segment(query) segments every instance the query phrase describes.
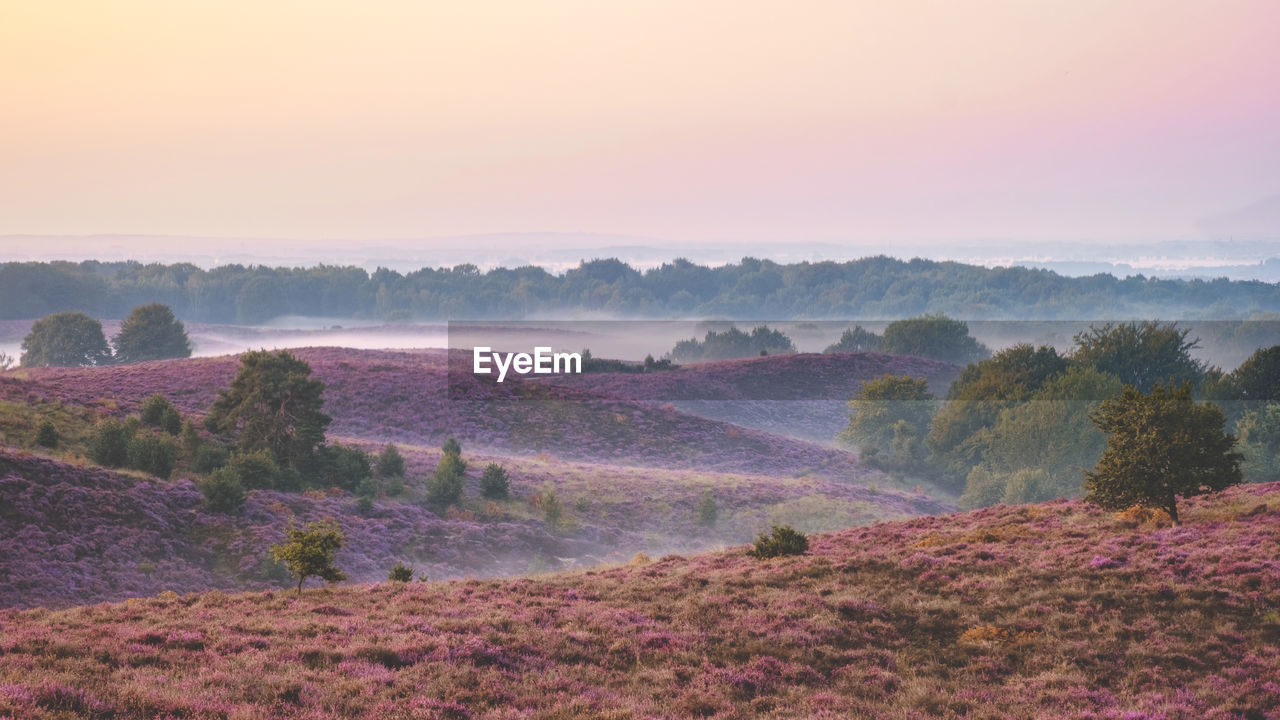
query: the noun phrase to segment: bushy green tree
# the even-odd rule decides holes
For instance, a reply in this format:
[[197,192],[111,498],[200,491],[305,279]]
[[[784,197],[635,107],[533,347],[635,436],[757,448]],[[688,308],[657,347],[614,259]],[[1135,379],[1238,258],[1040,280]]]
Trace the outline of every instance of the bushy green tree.
[[948,390],[946,401],[933,418],[926,442],[934,454],[942,474],[940,479],[944,485],[960,490],[972,469],[982,462],[988,433],[1003,411],[1027,400],[1048,382],[1068,369],[1070,363],[1049,346],[1034,347],[1027,344],[1019,344],[1001,351],[990,358],[968,366]]
[[194,423],[189,419],[183,421],[179,434],[179,442],[181,450],[181,456],[188,462],[192,462],[195,458],[202,445],[202,440]]
[[962,504],[967,507],[979,507],[998,502],[1011,503],[1037,502],[1062,497],[1076,497],[1082,492],[1083,471],[1095,466],[1105,447],[1105,438],[1091,420],[1092,414],[1103,400],[1119,393],[1122,388],[1118,380],[1088,368],[1075,367],[1062,374],[1052,378],[1026,400],[1001,410],[995,422],[974,440],[981,446],[982,462],[969,472]]
[[183,358],[191,356],[191,346],[183,324],[177,320],[169,307],[158,302],[134,308],[122,322],[120,331],[113,339],[116,361],[127,363],[173,358]]
[[1247,411],[1236,426],[1240,451],[1243,457],[1242,468],[1245,479],[1251,482],[1265,482],[1280,479],[1280,403],[1269,403],[1262,407]]
[[250,452],[232,452],[226,461],[226,469],[234,473],[245,489],[279,489],[281,478],[281,472],[270,452],[265,449]]
[[207,442],[200,445],[196,451],[195,455],[191,462],[191,469],[200,474],[207,474],[226,466],[231,452],[225,447],[215,442]]
[[295,527],[291,520],[283,542],[272,546],[270,550],[275,560],[286,565],[291,573],[298,577],[297,593],[300,597],[303,582],[309,577],[318,577],[331,583],[346,579],[346,574],[335,566],[336,554],[346,540],[335,520],[327,519],[309,524],[305,530]]
[[443,506],[453,505],[460,502],[463,490],[463,480],[465,469],[465,463],[458,455],[446,452],[439,462],[432,476],[427,483],[427,494],[429,502]]
[[95,462],[103,466],[115,468],[126,466],[129,461],[129,443],[136,431],[131,425],[113,418],[107,418],[98,422],[92,430],[89,441],[89,456]]
[[36,321],[22,343],[21,365],[25,367],[46,366],[83,366],[108,364],[111,360],[111,354],[100,322],[80,312],[63,312],[50,315]]
[[205,499],[204,506],[208,511],[228,514],[238,513],[243,506],[245,499],[245,493],[244,488],[234,470],[224,467],[214,471],[207,477],[201,480],[197,484]]
[[879,352],[883,339],[882,337],[857,325],[844,331],[838,341],[824,349],[822,353],[865,352]]
[[936,359],[963,365],[985,359],[990,355],[990,351],[970,335],[967,323],[939,314],[915,317],[890,323],[885,329],[878,351],[889,354],[912,355]]
[[234,437],[241,452],[252,452],[263,449],[270,451],[279,466],[301,470],[313,470],[317,450],[322,444],[331,418],[322,412],[324,383],[311,377],[311,366],[287,351],[249,351],[241,356],[241,366],[229,389],[221,391],[206,416],[206,424],[211,431]]
[[774,525],[771,533],[759,535],[754,542],[753,548],[747,554],[761,559],[804,554],[808,551],[808,539],[804,534],[787,525]]
[[404,477],[405,471],[404,459],[394,444],[387,444],[377,457],[376,468],[378,477],[384,479],[396,477]]
[[1248,401],[1280,401],[1280,344],[1264,348],[1259,348],[1232,373],[1242,399]]
[[359,448],[335,443],[321,447],[320,455],[324,469],[324,484],[331,487],[338,487],[348,491],[355,491],[361,482],[372,476],[372,468],[369,455]]
[[182,421],[180,414],[162,394],[156,393],[143,400],[139,407],[139,412],[142,423],[147,426],[160,428],[172,435],[176,435],[181,431]]
[[848,402],[850,423],[836,439],[845,446],[858,449],[866,458],[878,457],[887,466],[903,469],[914,467],[923,460],[923,446],[922,442],[936,407],[936,398],[930,393],[926,379],[887,374],[879,378],[863,381],[857,395]]
[[550,528],[558,528],[563,516],[563,507],[554,488],[548,488],[542,495],[541,505],[543,512],[545,521]]
[[388,580],[392,582],[410,582],[413,578],[414,570],[412,566],[405,566],[402,562],[399,562],[389,571]]
[[1192,399],[1190,383],[1171,391],[1158,383],[1148,395],[1127,385],[1121,394],[1103,401],[1093,417],[1096,424],[1108,436],[1106,449],[1094,470],[1086,472],[1085,487],[1088,501],[1105,508],[1118,510],[1137,505],[1166,510],[1174,523],[1178,523],[1177,499],[1218,491],[1241,481],[1240,455],[1232,451],[1236,439],[1223,430],[1225,419],[1221,409],[1211,404],[1199,404]]
[[491,463],[486,466],[480,480],[480,488],[483,495],[488,498],[495,499],[506,499],[509,494],[509,479],[507,471],[500,465],[496,463]]
[[39,426],[35,438],[35,442],[40,446],[48,448],[56,448],[60,440],[60,435],[54,423],[49,420],[43,420]]
[[1177,328],[1177,323],[1163,323],[1155,321],[1108,323],[1074,335],[1075,347],[1070,357],[1074,362],[1117,377],[1123,384],[1134,387],[1143,392],[1150,392],[1156,383],[1177,387],[1187,381],[1198,387],[1204,378],[1206,369],[1204,365],[1190,356],[1190,351],[1198,346],[1199,340],[1186,340],[1190,330]]
[[166,480],[170,475],[177,461],[178,449],[176,444],[172,439],[147,432],[138,432],[128,441],[127,448],[128,465],[132,468],[143,471]]
[[461,450],[460,442],[454,437],[450,436],[445,441],[442,446],[442,452],[447,455],[451,454],[460,458]]
[[712,494],[708,492],[702,495],[696,508],[696,513],[698,524],[704,527],[714,527],[718,520],[718,507]]

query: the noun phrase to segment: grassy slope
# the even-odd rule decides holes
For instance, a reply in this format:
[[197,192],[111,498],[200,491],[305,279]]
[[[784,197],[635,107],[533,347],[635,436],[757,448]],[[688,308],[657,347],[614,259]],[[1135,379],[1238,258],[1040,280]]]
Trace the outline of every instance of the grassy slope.
[[[433,578],[500,575],[623,560],[638,552],[693,551],[746,540],[776,521],[815,531],[939,511],[941,507],[926,497],[815,478],[778,478],[562,462],[547,458],[504,458],[466,453],[470,463],[462,507],[443,513],[425,503],[422,480],[439,459],[439,451],[404,445],[409,481],[404,496],[378,498],[371,512],[361,515],[351,494],[250,492],[244,512],[231,517],[202,510],[200,494],[189,479],[162,481],[135,473],[111,471],[78,462],[0,449],[0,606],[68,605],[152,594],[164,589],[187,592],[211,589],[265,589],[289,584],[268,556],[269,545],[280,540],[291,516],[302,522],[337,517],[350,540],[341,559],[353,581],[381,580],[396,561],[410,563]],[[512,477],[511,500],[496,502],[482,500],[477,485],[485,462],[502,461]],[[549,528],[538,505],[541,495],[553,487],[565,508],[560,526]],[[695,508],[704,493],[710,493],[720,511],[715,528],[700,527]]]
[[298,601],[290,593],[177,595],[64,610],[0,611],[0,717],[419,718],[861,717],[1080,718],[1264,718],[1280,716],[1280,613],[1280,484],[1239,487],[1215,497],[1186,503],[1184,527],[1142,527],[1071,501],[881,524],[815,537],[808,556],[759,562],[738,548],[694,557],[669,557],[655,563],[521,579],[351,586],[306,591]]

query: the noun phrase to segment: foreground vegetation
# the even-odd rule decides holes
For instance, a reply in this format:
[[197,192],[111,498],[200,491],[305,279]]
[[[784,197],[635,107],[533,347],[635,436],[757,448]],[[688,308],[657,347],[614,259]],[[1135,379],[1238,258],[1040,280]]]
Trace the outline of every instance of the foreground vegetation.
[[1280,485],[1244,485],[1185,503],[1181,528],[1140,513],[1111,513],[1066,501],[888,523],[809,538],[806,555],[758,560],[744,546],[697,557],[674,556],[617,567],[520,579],[373,584],[241,595],[162,593],[156,597],[64,610],[0,611],[0,718],[411,718],[872,717],[1237,719],[1274,717],[1280,710],[1280,613]]

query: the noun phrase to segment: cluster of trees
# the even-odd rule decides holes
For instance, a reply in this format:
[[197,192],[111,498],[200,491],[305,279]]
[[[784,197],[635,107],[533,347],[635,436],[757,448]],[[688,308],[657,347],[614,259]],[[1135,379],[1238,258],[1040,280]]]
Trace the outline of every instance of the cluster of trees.
[[751,258],[712,269],[681,259],[641,272],[615,259],[590,260],[558,276],[538,267],[498,268],[482,273],[475,265],[422,269],[404,274],[383,268],[371,273],[356,267],[280,268],[228,265],[206,270],[190,265],[86,262],[8,263],[0,265],[0,319],[34,318],[61,311],[79,310],[103,317],[120,317],[133,305],[160,301],[190,321],[255,324],[285,314],[383,319],[520,318],[559,312],[600,311],[640,317],[872,317],[895,318],[938,312],[969,318],[1057,319],[1174,314],[1188,318],[1246,318],[1255,313],[1280,313],[1280,287],[1260,282],[1162,280],[1137,276],[1121,280],[1106,274],[1070,279],[1045,270],[983,267],[918,259],[903,261],[881,256],[852,261],[782,264]]
[[[967,323],[939,313],[924,315],[890,322],[881,336],[860,326],[846,329],[839,340],[825,349],[825,353],[852,352],[869,352],[926,357],[964,365],[990,357],[990,350],[971,336]],[[797,352],[793,341],[781,331],[760,324],[748,332],[735,327],[720,331],[710,330],[701,341],[694,338],[679,341],[667,355],[667,359],[655,363],[648,357],[643,368],[631,366],[636,371],[671,368],[670,359],[686,362],[717,360],[792,353]],[[584,366],[589,355],[584,355]]]
[[[924,476],[961,495],[964,506],[977,507],[1003,502],[1032,502],[1079,494],[1087,489],[1096,498],[1127,498],[1123,492],[1104,491],[1094,478],[1135,477],[1132,462],[1157,462],[1158,452],[1144,444],[1152,434],[1161,444],[1207,454],[1197,466],[1190,457],[1170,456],[1159,476],[1180,488],[1174,495],[1194,494],[1191,481],[1179,484],[1170,468],[1195,467],[1203,487],[1239,480],[1239,464],[1243,458],[1246,478],[1259,480],[1275,478],[1274,454],[1280,439],[1280,346],[1261,350],[1229,375],[1196,361],[1189,352],[1198,345],[1176,323],[1136,322],[1101,324],[1075,336],[1075,348],[1065,356],[1047,346],[1017,345],[966,367],[942,401],[930,395],[923,379],[889,376],[864,382],[859,394],[850,401],[850,423],[837,440],[887,469]],[[1159,413],[1180,425],[1148,426],[1143,437],[1129,434],[1135,420]],[[1232,455],[1235,438],[1224,431],[1234,423],[1243,457]]]
[[[123,420],[108,418],[99,421],[91,431],[88,444],[88,455],[98,464],[111,468],[129,467],[166,480],[180,461],[192,461],[196,450],[195,429],[189,421],[185,423],[176,409],[162,395],[156,394],[144,400],[139,407],[139,413]],[[42,441],[40,444],[50,447],[54,445]]]
[[323,412],[324,382],[311,377],[310,365],[287,351],[260,351],[242,354],[240,367],[229,388],[222,390],[206,414],[203,425],[214,436],[196,452],[193,469],[208,475],[200,484],[211,509],[232,513],[242,505],[246,489],[271,489],[284,491],[336,487],[356,494],[361,512],[372,510],[373,500],[381,491],[394,496],[404,491],[405,462],[395,445],[386,445],[376,459],[361,449],[327,441],[325,434],[331,418]]
[[882,336],[858,326],[845,330],[839,340],[825,349],[823,353],[850,352],[878,352],[897,355],[911,355],[936,359],[963,365],[985,359],[991,355],[990,350],[971,336],[966,322],[950,318],[937,312],[888,323]]
[[191,347],[183,322],[178,321],[169,307],[156,303],[134,307],[121,324],[120,330],[108,346],[101,322],[81,312],[61,312],[46,316],[36,321],[22,343],[21,366],[87,366],[137,362],[160,359],[190,357]]
[[[449,437],[442,446],[442,456],[427,484],[427,495],[429,502],[444,507],[461,504],[463,497],[465,475],[468,464],[461,456],[461,444],[453,437]],[[479,488],[483,497],[490,500],[505,500],[509,498],[510,488],[510,478],[504,467],[496,463],[488,463],[484,469],[479,480]]]
[[678,341],[668,355],[671,360],[686,362],[720,360],[762,355],[772,355],[794,353],[796,349],[790,338],[780,331],[762,325],[754,328],[749,334],[735,327],[722,331],[708,331],[702,341],[693,338]]

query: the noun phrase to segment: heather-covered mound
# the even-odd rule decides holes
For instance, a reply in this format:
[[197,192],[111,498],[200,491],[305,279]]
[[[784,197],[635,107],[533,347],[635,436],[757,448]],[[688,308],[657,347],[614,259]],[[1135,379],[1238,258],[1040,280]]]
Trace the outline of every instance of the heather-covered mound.
[[928,379],[932,392],[941,398],[962,369],[956,365],[926,358],[869,353],[806,353],[689,364],[673,370],[637,374],[609,372],[559,376],[540,381],[588,391],[602,395],[639,401],[671,403],[678,410],[786,436],[828,443],[849,423],[847,401],[859,392],[862,382],[889,374]]
[[[665,468],[681,468],[787,476],[814,473],[845,479],[868,474],[850,453],[694,415],[665,404],[648,403],[569,387],[509,379],[501,384],[463,372],[449,376],[445,351],[409,352],[311,348],[294,352],[312,366],[313,376],[325,381],[325,412],[334,417],[331,434],[374,440],[435,445],[450,435],[481,448],[502,452],[549,453],[558,457]],[[183,412],[203,413],[236,373],[237,359],[230,357],[162,361],[98,368],[39,368],[23,372],[31,381],[28,394],[78,405],[116,404],[129,411],[152,393],[161,393]],[[700,373],[699,382],[715,382],[714,373]]]
[[[465,481],[464,504],[446,512],[422,502],[422,478],[439,459],[438,451],[404,446],[409,485],[403,498],[378,498],[369,512],[359,512],[357,498],[340,491],[297,494],[260,490],[250,492],[242,514],[208,512],[195,485],[188,479],[166,481],[0,450],[0,606],[66,606],[173,591],[266,589],[288,586],[291,581],[269,555],[269,546],[282,538],[290,517],[301,523],[336,517],[348,539],[338,559],[353,581],[379,581],[397,561],[412,564],[431,578],[504,575],[622,560],[641,550],[656,553],[705,549],[726,542],[743,542],[775,521],[810,530],[832,529],[938,511],[943,507],[925,497],[816,478],[775,478],[571,463],[545,458],[507,459],[476,456]],[[480,499],[478,476],[487,460],[504,461],[511,478],[511,499],[497,502]],[[547,489],[554,489],[565,506],[558,528],[548,526],[538,505]],[[702,497],[713,497],[719,513],[713,528],[700,525],[696,507]]]
[[1186,503],[1184,527],[1157,527],[1066,501],[883,524],[813,538],[809,555],[761,562],[739,548],[691,558],[674,556],[652,563],[523,579],[348,586],[291,593],[176,595],[64,610],[0,611],[0,715],[28,718],[472,718],[669,717],[1116,718],[1268,718],[1280,715],[1280,620],[1274,598],[1280,593],[1280,484],[1245,486]]

